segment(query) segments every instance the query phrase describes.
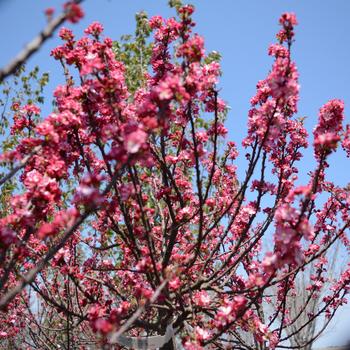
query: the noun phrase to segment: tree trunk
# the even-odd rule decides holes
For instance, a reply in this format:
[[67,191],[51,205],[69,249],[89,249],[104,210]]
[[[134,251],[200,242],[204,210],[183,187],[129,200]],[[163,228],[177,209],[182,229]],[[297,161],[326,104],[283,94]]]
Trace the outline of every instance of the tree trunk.
[[161,350],[176,350],[176,347],[174,342],[174,338],[171,338],[168,343],[164,344],[160,349]]

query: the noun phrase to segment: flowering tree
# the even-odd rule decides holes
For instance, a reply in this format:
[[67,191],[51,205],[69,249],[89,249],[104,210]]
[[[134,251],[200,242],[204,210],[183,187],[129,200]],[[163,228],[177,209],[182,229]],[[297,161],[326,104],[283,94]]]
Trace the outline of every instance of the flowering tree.
[[[339,241],[336,246],[328,250],[326,257],[331,263],[327,265],[327,278],[320,283],[316,280],[316,269],[314,264],[310,264],[303,269],[303,273],[299,273],[293,282],[293,288],[287,291],[284,297],[284,311],[279,314],[279,322],[283,322],[284,319],[289,319],[283,328],[290,345],[288,348],[301,348],[304,350],[311,350],[316,339],[323,335],[323,333],[332,319],[331,317],[312,317],[315,315],[322,314],[321,310],[323,306],[322,299],[329,293],[328,288],[338,280],[339,276],[342,272],[341,266],[342,262],[339,258]],[[270,296],[265,299],[265,303],[261,305],[264,323],[271,321],[274,316],[275,310],[275,306],[278,302],[280,297],[280,285],[273,285],[264,292]],[[255,348],[256,346],[254,335],[248,332],[241,331],[239,334],[242,342],[249,348]],[[318,287],[314,289],[310,281],[315,281]]]
[[[33,349],[77,348],[125,346],[172,349],[175,333],[186,349],[214,348],[259,349],[289,348],[290,328],[297,324],[296,333],[300,332],[317,318],[325,316],[330,320],[342,304],[349,289],[350,269],[345,269],[337,281],[325,292],[322,287],[327,281],[327,253],[338,240],[348,250],[349,212],[349,189],[338,187],[326,178],[327,158],[340,144],[350,155],[350,127],[343,128],[344,106],[341,100],[328,101],[320,110],[312,144],[317,165],[304,186],[297,185],[298,163],[308,145],[308,135],[301,119],[296,118],[299,87],[297,68],[291,57],[296,17],[288,13],[281,16],[277,43],[269,47],[269,55],[275,60],[266,79],[258,83],[248,116],[248,131],[243,143],[248,163],[244,179],[238,179],[235,164],[238,154],[235,143],[226,141],[227,129],[223,126],[228,110],[219,96],[217,85],[220,74],[219,56],[215,53],[205,54],[203,37],[193,33],[192,7],[172,1],[178,17],[167,19],[157,16],[148,20],[144,13],[138,14],[135,38],[127,37],[122,44],[103,37],[101,24],[93,23],[85,31],[86,36],[77,40],[70,29],[62,28],[59,34],[65,43],[52,51],[52,56],[62,65],[66,83],[54,90],[55,108],[49,116],[41,120],[39,108],[33,104],[17,105],[10,130],[19,142],[1,156],[2,165],[9,170],[0,180],[0,184],[17,183],[0,218],[0,280],[1,336],[15,348],[19,342]],[[317,311],[300,323],[298,314],[290,313],[288,302],[289,293],[297,288],[298,277],[309,265],[314,272],[306,290],[309,300],[323,293]],[[272,240],[274,244],[272,251],[263,251],[262,244]],[[277,289],[277,299],[271,304],[271,286]],[[245,333],[254,336],[254,346],[245,341]],[[270,303],[272,311],[266,316],[263,306]],[[298,344],[295,348],[303,348],[308,344]]]

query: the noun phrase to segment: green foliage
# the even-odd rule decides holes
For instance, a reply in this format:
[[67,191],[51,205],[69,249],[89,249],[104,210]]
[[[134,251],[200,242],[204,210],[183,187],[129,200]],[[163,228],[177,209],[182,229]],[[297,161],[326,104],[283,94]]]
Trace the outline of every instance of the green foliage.
[[[44,96],[43,94],[45,86],[49,83],[49,73],[39,73],[39,67],[36,67],[27,73],[24,65],[17,70],[15,74],[8,79],[0,83],[0,135],[5,135],[9,133],[8,127],[12,123],[9,123],[14,114],[15,111],[12,107],[16,104],[21,105],[34,104],[39,105],[44,103]],[[5,140],[2,151],[5,151],[13,148],[13,146],[18,143],[9,140]]]
[[145,75],[147,72],[150,62],[152,50],[152,46],[148,41],[151,31],[150,27],[148,23],[148,18],[146,12],[140,12],[135,15],[136,21],[136,29],[134,35],[125,35],[121,37],[120,41],[115,41],[113,47],[116,57],[119,61],[123,62],[126,68],[126,83],[130,92],[134,92],[146,82]]
[[168,3],[170,7],[174,8],[178,11],[183,5],[182,1],[180,0],[169,0]]
[[[13,117],[21,106],[31,104],[40,105],[44,103],[44,89],[49,81],[49,77],[48,73],[40,73],[38,66],[27,73],[25,66],[21,66],[10,78],[0,83],[0,125],[1,153],[13,150],[18,145],[19,139],[19,135],[10,133],[10,127],[13,123]],[[0,216],[4,216],[9,210],[9,200],[14,192],[19,189],[17,179],[15,177],[2,186],[0,198]],[[10,166],[3,162],[0,166],[0,178],[11,170]],[[33,116],[38,122],[40,116]]]
[[211,52],[206,56],[204,60],[205,64],[209,64],[213,62],[220,62],[221,60],[221,55],[220,53],[216,51],[213,51]]
[[16,188],[16,186],[13,181],[8,181],[2,186],[1,190],[0,201],[0,217],[2,217],[6,216],[10,209],[10,200],[12,195]]

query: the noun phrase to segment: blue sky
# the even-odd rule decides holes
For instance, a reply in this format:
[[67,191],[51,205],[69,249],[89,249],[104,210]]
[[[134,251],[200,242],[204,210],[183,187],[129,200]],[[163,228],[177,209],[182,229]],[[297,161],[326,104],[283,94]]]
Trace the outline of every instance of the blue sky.
[[[267,55],[267,46],[275,40],[275,34],[278,30],[277,22],[281,12],[292,11],[296,13],[299,23],[296,32],[296,42],[293,48],[293,57],[296,62],[300,73],[301,95],[298,116],[307,116],[306,125],[310,133],[317,120],[318,108],[330,99],[337,98],[344,99],[348,114],[350,102],[350,0],[344,0],[197,0],[191,0],[196,7],[195,19],[198,24],[196,31],[205,37],[208,51],[215,50],[223,54],[222,65],[224,75],[221,80],[222,96],[231,107],[227,123],[230,138],[239,143],[245,135],[249,98],[254,95],[256,82],[266,76],[272,61]],[[60,10],[63,0],[0,0],[0,26],[1,38],[0,67],[15,55],[47,22],[43,12],[45,8],[52,6]],[[123,34],[132,33],[134,28],[134,13],[144,9],[149,15],[159,14],[165,16],[173,15],[173,11],[168,8],[166,0],[85,0],[84,5],[86,16],[78,25],[69,25],[78,36],[90,22],[97,20],[104,24],[106,34],[116,40]],[[30,66],[39,65],[42,71],[49,71],[51,82],[47,90],[47,97],[49,101],[53,88],[64,80],[59,66],[49,55],[50,50],[59,44],[59,40],[55,37],[43,46],[41,51],[31,58]],[[346,308],[337,318],[336,322],[317,344],[321,346],[339,344],[345,340],[350,329],[346,320],[350,318],[350,309]],[[328,173],[329,177],[342,185],[349,183],[350,161],[340,152],[331,158],[333,166]],[[308,151],[301,166],[302,172],[301,180],[306,180],[306,174],[314,165],[312,151]],[[238,164],[239,170],[243,175],[244,161]],[[49,113],[49,104],[44,109],[44,113]]]

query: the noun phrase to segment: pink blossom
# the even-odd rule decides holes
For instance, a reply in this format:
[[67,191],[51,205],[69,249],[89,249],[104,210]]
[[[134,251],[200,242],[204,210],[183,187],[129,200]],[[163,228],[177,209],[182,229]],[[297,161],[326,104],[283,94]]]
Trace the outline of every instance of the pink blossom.
[[90,24],[88,28],[86,28],[84,32],[87,34],[94,35],[92,36],[98,37],[103,31],[104,30],[102,24],[98,22],[92,22],[94,23]]
[[318,159],[322,156],[324,156],[330,153],[335,150],[340,139],[340,134],[343,128],[342,124],[344,117],[344,103],[340,100],[332,100],[327,103],[320,109],[319,116],[318,124],[314,130],[314,144],[315,154]]
[[46,9],[45,10],[44,12],[47,17],[50,18],[52,17],[55,11],[56,10],[52,7],[50,7]]
[[198,306],[205,307],[209,305],[211,301],[211,299],[209,295],[206,291],[201,291],[197,293],[196,292],[195,298],[194,296],[195,301]]
[[126,135],[125,136],[124,142],[124,146],[127,152],[131,154],[136,154],[145,143],[147,139],[147,134],[142,130],[138,129],[138,130],[132,132]]
[[209,331],[204,329],[197,326],[195,329],[196,339],[200,341],[206,340],[210,338],[210,333]]
[[181,282],[179,278],[177,277],[173,278],[171,281],[170,280],[168,284],[170,289],[173,290],[177,290],[181,286]]
[[75,3],[76,2],[68,1],[64,4],[64,9],[66,12],[66,14],[67,20],[71,22],[71,23],[75,23],[79,22],[80,19],[84,17],[84,13],[80,5]]
[[74,39],[74,36],[72,30],[68,29],[69,28],[62,27],[59,32],[59,36],[62,40],[66,41],[70,41]]
[[350,125],[347,125],[346,128],[345,134],[342,142],[342,146],[343,148],[346,152],[348,157],[350,157]]

